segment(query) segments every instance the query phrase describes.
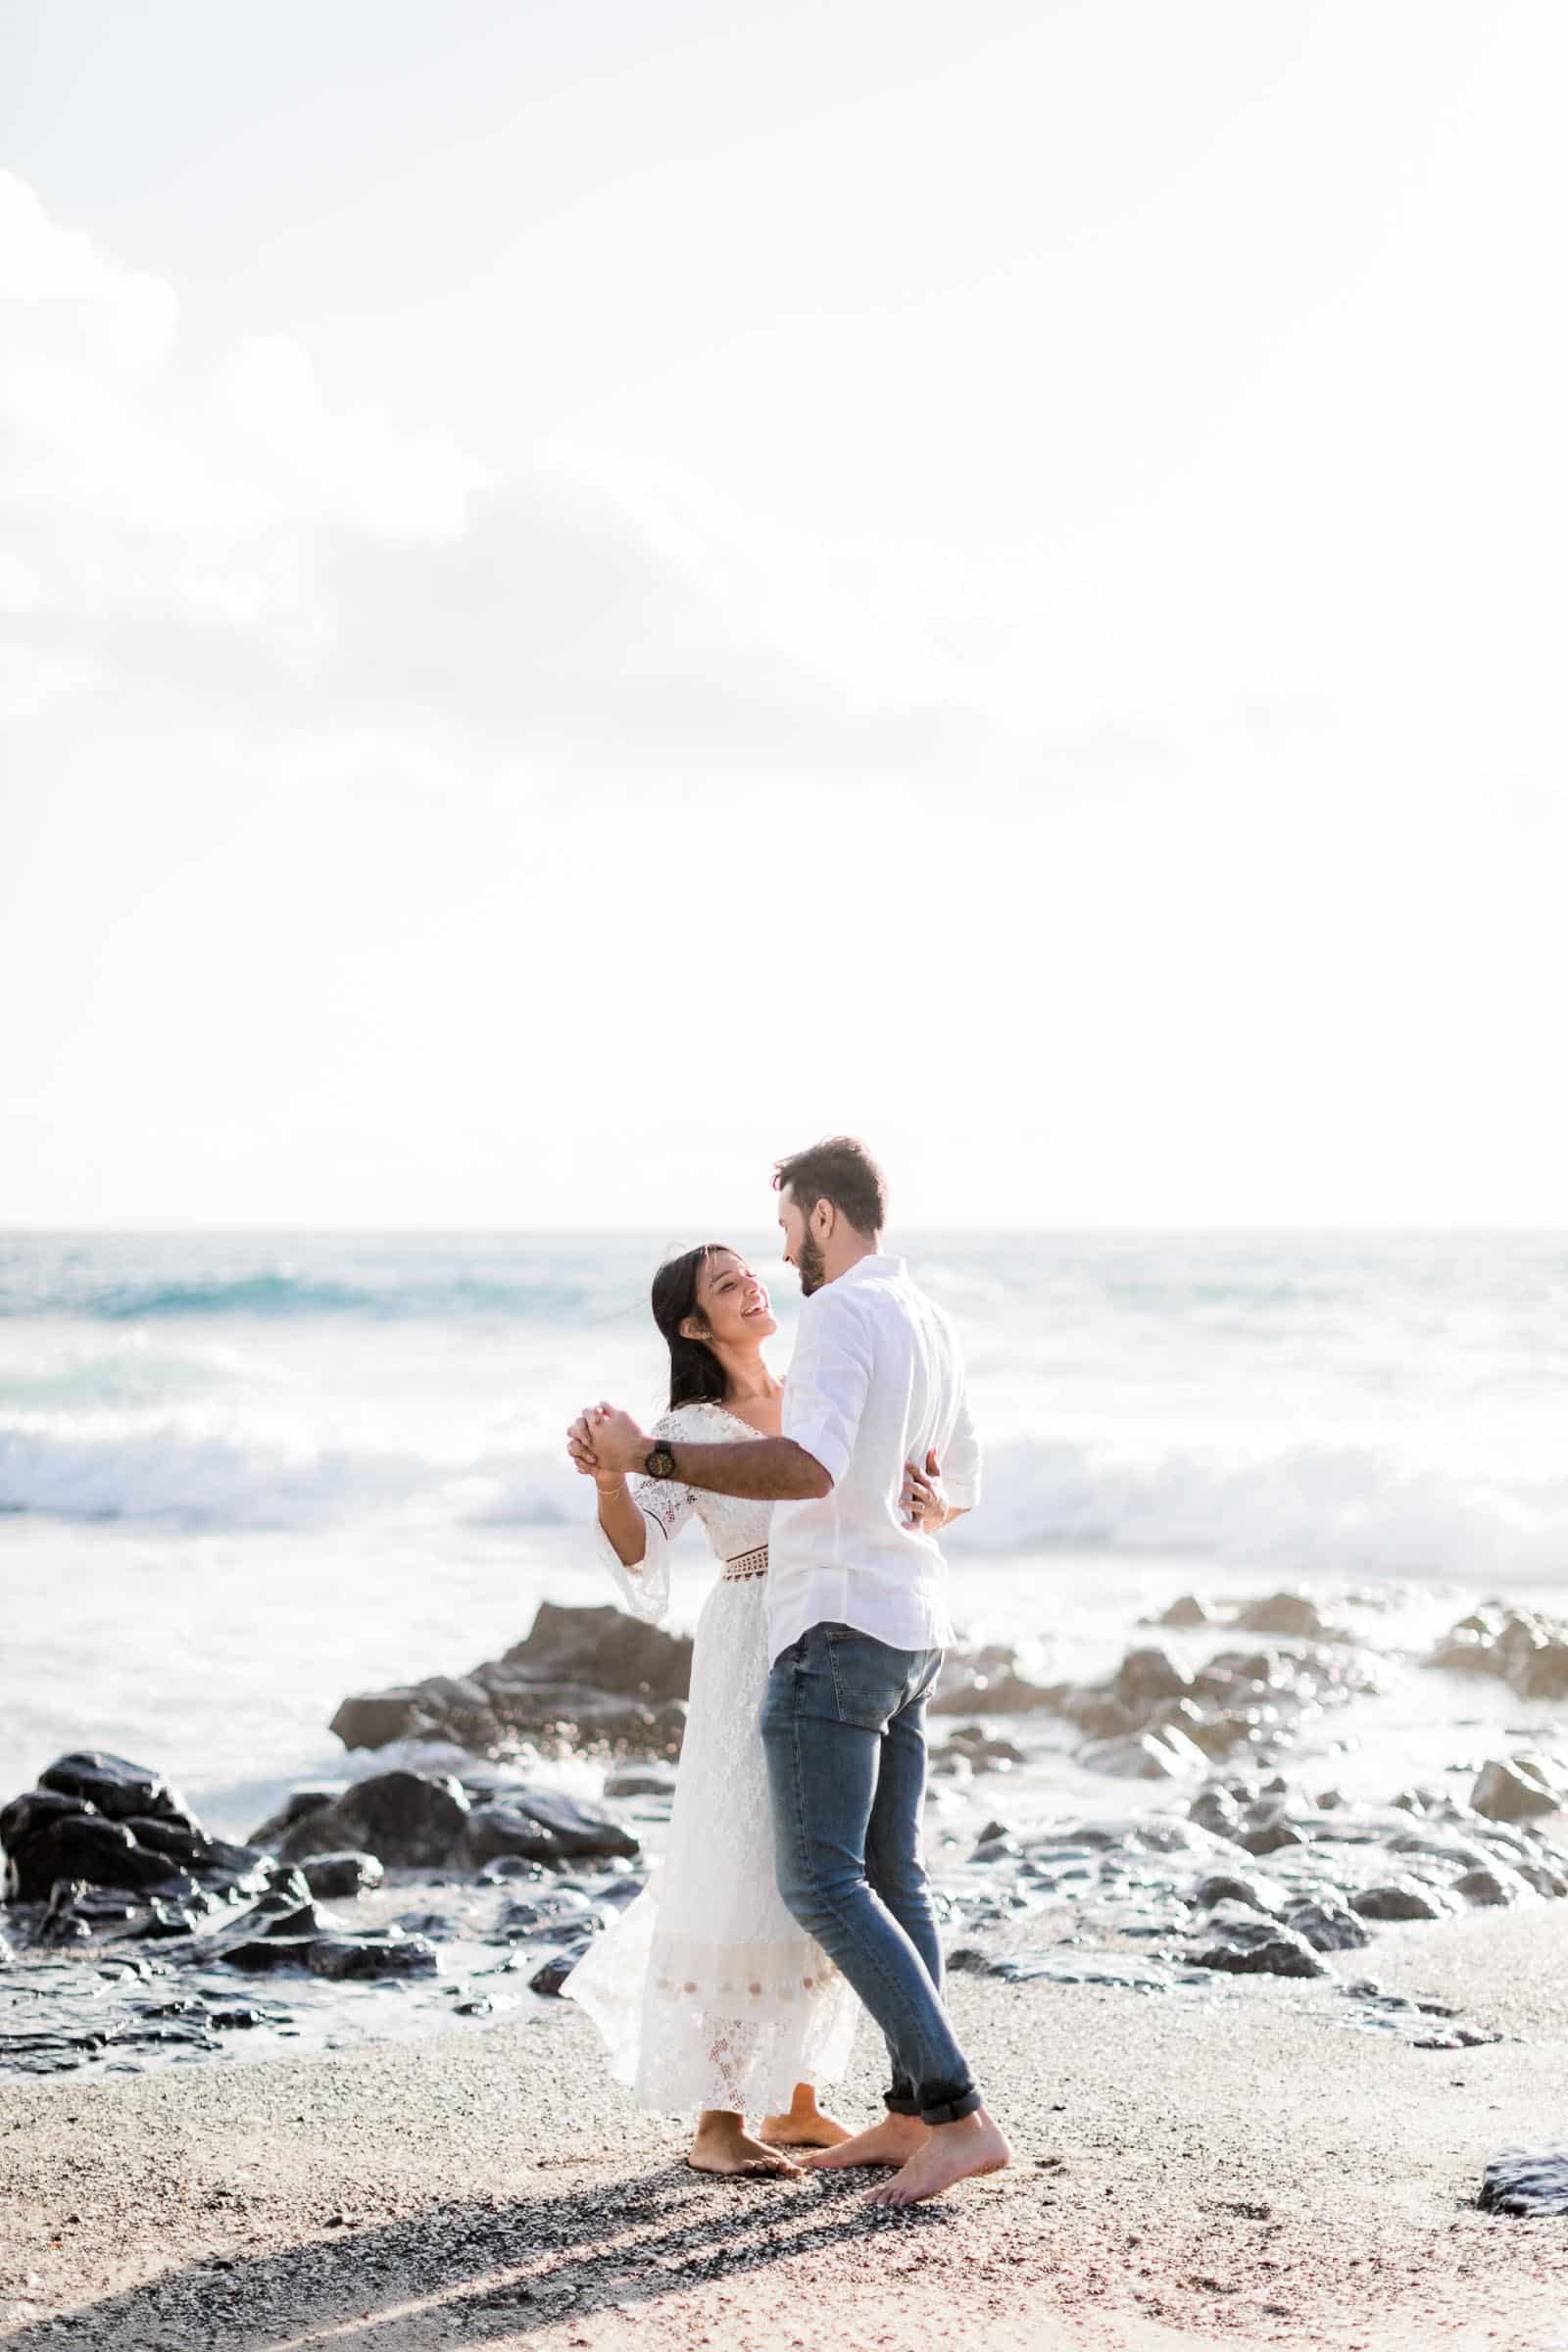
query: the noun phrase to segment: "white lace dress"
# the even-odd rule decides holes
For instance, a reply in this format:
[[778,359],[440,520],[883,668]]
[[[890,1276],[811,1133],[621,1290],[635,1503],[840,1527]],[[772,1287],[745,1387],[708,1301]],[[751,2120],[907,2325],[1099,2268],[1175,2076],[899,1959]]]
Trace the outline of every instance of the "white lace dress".
[[[612,2069],[646,2110],[668,2113],[723,2108],[759,2118],[788,2108],[795,2083],[832,2082],[847,2070],[858,2014],[854,1995],[834,1965],[785,1909],[775,1880],[768,1787],[758,1720],[768,1669],[763,1572],[721,1574],[704,1604],[695,1635],[689,1707],[664,1861],[644,1890],[595,1942],[562,1988],[593,2017],[608,2045]],[[770,1504],[699,1492],[672,1482],[636,1479],[631,1489],[647,1522],[647,1549],[637,1571],[626,1570],[599,1529],[598,1548],[633,1613],[657,1622],[669,1606],[671,1541],[695,1513],[720,1562],[743,1561],[765,1546]],[[757,1432],[716,1405],[692,1402],[662,1416],[652,1434],[695,1444],[756,1439]]]

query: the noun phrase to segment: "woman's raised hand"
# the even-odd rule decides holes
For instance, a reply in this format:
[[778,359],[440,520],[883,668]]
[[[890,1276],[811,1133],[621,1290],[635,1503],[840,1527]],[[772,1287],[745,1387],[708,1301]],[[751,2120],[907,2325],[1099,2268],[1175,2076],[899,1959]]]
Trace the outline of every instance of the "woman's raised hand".
[[622,1484],[620,1472],[608,1471],[601,1465],[594,1445],[595,1425],[611,1411],[609,1404],[603,1401],[597,1405],[587,1405],[566,1432],[568,1454],[580,1475],[593,1476],[602,1489],[612,1489]]
[[912,1462],[906,1464],[901,1494],[901,1507],[909,1526],[925,1533],[936,1533],[945,1525],[949,1514],[946,1495],[940,1484],[940,1463],[934,1448],[928,1451],[924,1470]]

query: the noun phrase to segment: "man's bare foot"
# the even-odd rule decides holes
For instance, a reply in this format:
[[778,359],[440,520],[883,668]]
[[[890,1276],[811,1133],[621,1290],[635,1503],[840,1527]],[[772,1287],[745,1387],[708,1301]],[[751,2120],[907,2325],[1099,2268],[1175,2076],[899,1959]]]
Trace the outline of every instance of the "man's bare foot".
[[714,2112],[700,2119],[686,2162],[692,2169],[716,2176],[769,2178],[799,2177],[801,2168],[790,2159],[769,2148],[747,2132],[743,2116]]
[[803,2161],[808,2169],[849,2169],[873,2166],[905,2167],[931,2134],[918,2118],[890,2112],[880,2123],[839,2144],[806,2157]]
[[814,2087],[805,2083],[797,2085],[788,2111],[767,2118],[760,2127],[759,2136],[769,2144],[816,2149],[825,2149],[845,2143],[851,2136],[849,2129],[818,2106]]
[[1006,2138],[983,2107],[967,2118],[928,2129],[923,2145],[914,2152],[894,2179],[868,2193],[866,2203],[898,2207],[936,2197],[965,2178],[999,2171],[1010,2164],[1012,2152]]

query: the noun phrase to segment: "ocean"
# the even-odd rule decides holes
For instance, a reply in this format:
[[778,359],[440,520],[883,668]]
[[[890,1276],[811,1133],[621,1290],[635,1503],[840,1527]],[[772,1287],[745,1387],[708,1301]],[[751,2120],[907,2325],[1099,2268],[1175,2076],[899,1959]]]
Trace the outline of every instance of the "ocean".
[[[104,1746],[164,1767],[217,1831],[243,1836],[283,1788],[345,1773],[326,1722],[346,1691],[469,1667],[520,1637],[538,1600],[611,1597],[582,1539],[592,1494],[564,1460],[564,1426],[585,1401],[607,1395],[650,1420],[662,1404],[662,1351],[647,1311],[649,1276],[680,1236],[12,1236],[0,1237],[0,1802],[67,1746]],[[1222,1595],[1296,1584],[1380,1611],[1384,1645],[1408,1655],[1474,1599],[1495,1593],[1561,1610],[1568,1592],[1568,1236],[894,1236],[890,1240],[958,1324],[988,1460],[984,1500],[950,1540],[956,1616],[976,1637],[1009,1639],[1058,1676],[1111,1664],[1140,1614],[1190,1587]],[[734,1235],[770,1287],[781,1325],[773,1361],[786,1370],[799,1296],[771,1236]],[[1434,1678],[1410,1678],[1398,1743],[1452,1744]],[[676,1617],[692,1621],[708,1584],[708,1554],[691,1533]],[[1521,1704],[1466,1685],[1467,1722],[1485,1731],[1487,1710]]]

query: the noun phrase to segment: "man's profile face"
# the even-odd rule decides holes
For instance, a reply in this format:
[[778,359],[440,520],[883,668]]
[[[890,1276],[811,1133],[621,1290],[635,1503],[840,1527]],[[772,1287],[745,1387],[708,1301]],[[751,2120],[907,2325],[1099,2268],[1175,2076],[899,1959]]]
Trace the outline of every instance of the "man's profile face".
[[804,1296],[809,1297],[824,1284],[825,1270],[819,1246],[792,1193],[787,1188],[779,1197],[778,1222],[783,1235],[785,1263],[796,1267]]

